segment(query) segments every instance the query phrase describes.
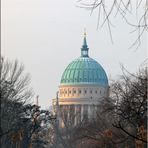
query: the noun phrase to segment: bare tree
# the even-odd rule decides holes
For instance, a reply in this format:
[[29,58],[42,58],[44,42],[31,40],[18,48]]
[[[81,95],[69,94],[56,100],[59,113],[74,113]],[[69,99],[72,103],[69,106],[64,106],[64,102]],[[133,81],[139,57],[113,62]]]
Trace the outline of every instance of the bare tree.
[[[115,23],[112,21],[114,17],[118,15],[122,17],[122,18],[126,23],[132,27],[132,31],[130,31],[134,33],[137,32],[138,36],[137,38],[131,46],[131,47],[135,46],[139,47],[141,43],[141,36],[142,36],[144,32],[146,32],[148,28],[147,23],[148,5],[148,1],[146,0],[113,0],[109,1],[101,0],[91,0],[89,1],[79,0],[79,7],[84,8],[91,11],[91,15],[95,10],[98,11],[98,21],[97,28],[99,27],[103,27],[106,22],[107,24],[109,29],[109,33],[111,38],[112,43],[113,42],[112,35],[111,27],[113,27]],[[134,17],[135,19],[134,21],[133,19]],[[131,18],[132,15],[132,19]]]
[[116,119],[113,124],[113,126],[117,128],[121,131],[125,133],[127,135],[131,137],[136,141],[143,143],[147,143],[147,138],[146,134],[147,128],[147,68],[143,68],[136,74],[131,74],[124,69],[122,77],[117,81],[113,83],[112,88],[112,96],[116,101],[115,111]]
[[24,69],[23,65],[19,64],[18,61],[12,62],[6,61],[3,59],[1,59],[0,67],[1,73],[0,85],[1,89],[0,90],[1,96],[0,100],[1,106],[0,111],[1,109],[0,119],[1,117],[0,136],[1,143],[0,143],[2,148],[15,148],[26,148],[30,145],[34,146],[35,145],[40,143],[44,148],[47,143],[49,143],[45,139],[41,139],[39,135],[43,134],[42,133],[42,129],[44,131],[46,124],[46,129],[48,129],[50,123],[56,118],[52,116],[52,114],[47,110],[43,110],[37,105],[32,105],[30,101],[30,100],[33,95],[32,89],[30,88],[29,87],[29,83],[30,79],[28,74],[24,74]]
[[[0,89],[1,99],[0,97],[1,105],[1,129],[0,136],[1,136],[10,132],[13,128],[15,123],[16,123],[16,119],[20,118],[20,116],[22,112],[20,112],[21,106],[23,106],[23,104],[27,103],[32,96],[33,95],[32,91],[33,90],[28,88],[29,83],[30,79],[28,74],[26,75],[24,75],[24,69],[23,65],[19,64],[18,65],[18,61],[12,62],[6,61],[2,58],[1,60],[0,67],[1,76],[0,81]],[[20,109],[19,107],[20,105]]]

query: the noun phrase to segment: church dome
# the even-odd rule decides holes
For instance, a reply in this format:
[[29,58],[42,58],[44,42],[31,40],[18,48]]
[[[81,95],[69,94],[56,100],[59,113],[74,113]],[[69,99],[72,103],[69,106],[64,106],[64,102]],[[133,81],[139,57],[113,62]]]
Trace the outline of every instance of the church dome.
[[87,57],[80,57],[70,63],[65,70],[62,76],[61,80],[61,84],[68,84],[66,85],[73,84],[96,84],[105,86],[108,85],[108,80],[105,72],[101,65],[96,61],[91,58]]
[[102,66],[96,61],[88,56],[88,52],[89,48],[88,49],[86,41],[86,37],[85,35],[84,40],[81,50],[81,57],[78,58],[71,62],[67,67],[62,75],[61,82],[60,86],[61,85],[74,85],[89,84],[93,84],[103,86],[108,86],[108,79],[106,74]]

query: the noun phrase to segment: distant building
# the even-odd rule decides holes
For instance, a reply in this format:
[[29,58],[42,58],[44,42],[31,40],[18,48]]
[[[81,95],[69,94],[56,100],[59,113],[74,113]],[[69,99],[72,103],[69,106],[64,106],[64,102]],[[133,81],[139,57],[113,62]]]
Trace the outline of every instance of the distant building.
[[96,117],[96,111],[100,102],[102,98],[107,97],[108,97],[109,93],[109,89],[108,80],[106,73],[103,68],[98,62],[93,59],[89,57],[89,49],[87,45],[86,37],[86,33],[84,33],[83,46],[82,44],[81,52],[81,56],[70,63],[67,67],[63,73],[59,87],[59,90],[56,99],[53,99],[53,106],[54,108],[57,112],[59,120],[59,124],[60,128],[65,126],[64,124],[71,120],[72,126],[74,126],[78,124],[83,120],[89,120]]

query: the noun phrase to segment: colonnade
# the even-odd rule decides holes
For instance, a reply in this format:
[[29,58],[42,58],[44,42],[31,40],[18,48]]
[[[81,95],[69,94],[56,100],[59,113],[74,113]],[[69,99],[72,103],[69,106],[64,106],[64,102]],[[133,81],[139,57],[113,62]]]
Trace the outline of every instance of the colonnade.
[[75,126],[86,120],[87,121],[88,121],[94,118],[95,119],[97,115],[96,114],[97,109],[97,105],[84,104],[82,105],[78,104],[80,105],[61,105],[59,106],[60,116],[59,121],[60,127],[65,127],[66,125],[64,124],[67,124],[67,126]]

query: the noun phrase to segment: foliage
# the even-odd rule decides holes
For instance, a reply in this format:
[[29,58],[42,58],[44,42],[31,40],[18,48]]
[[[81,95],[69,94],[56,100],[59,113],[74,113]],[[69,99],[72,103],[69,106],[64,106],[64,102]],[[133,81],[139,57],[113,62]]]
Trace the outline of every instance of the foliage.
[[0,133],[1,143],[1,147],[4,148],[10,148],[10,144],[12,148],[18,147],[25,148],[26,148],[30,146],[34,147],[33,146],[38,143],[44,142],[45,145],[47,145],[47,139],[44,139],[44,141],[35,136],[42,132],[46,125],[47,130],[49,128],[49,124],[56,118],[52,116],[52,114],[47,110],[42,110],[38,105],[34,105],[30,104],[30,100],[33,94],[31,89],[29,87],[29,83],[30,79],[28,73],[26,76],[24,73],[24,69],[23,65],[19,64],[18,61],[12,62],[6,61],[3,59],[1,59],[0,70],[1,68],[1,77],[0,82],[1,90],[0,88],[1,96],[0,100],[1,102],[1,115],[0,113],[1,121]]

